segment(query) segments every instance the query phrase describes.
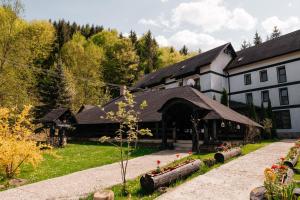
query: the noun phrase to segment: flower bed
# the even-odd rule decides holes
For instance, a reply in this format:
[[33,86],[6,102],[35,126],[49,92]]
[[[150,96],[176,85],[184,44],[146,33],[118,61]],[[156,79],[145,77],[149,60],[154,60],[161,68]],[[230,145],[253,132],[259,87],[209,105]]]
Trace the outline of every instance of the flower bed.
[[300,149],[299,146],[300,148],[299,140],[295,145],[295,146],[291,148],[289,152],[284,161],[284,164],[289,167],[291,168],[295,168],[293,167],[297,164],[299,157],[300,153]]
[[[264,186],[258,187],[252,190],[250,194],[250,200],[264,200],[262,199],[275,200],[279,199],[282,200],[291,200],[295,198],[293,192],[295,188],[295,184],[293,182],[293,177],[294,173],[292,169],[297,162],[298,161],[300,146],[297,141],[295,146],[291,148],[286,158],[280,158],[280,160],[277,164],[273,164],[271,168],[266,168],[264,172],[265,177]],[[289,161],[289,163],[286,162]]]
[[[145,190],[149,192],[152,192],[158,188],[161,187],[167,186],[179,179],[182,179],[199,170],[200,168],[201,161],[199,160],[190,159],[178,164],[174,166],[171,166],[160,169],[159,165],[157,169],[150,172],[142,176],[140,180],[141,187]],[[158,165],[161,163],[157,162]]]
[[233,148],[229,148],[216,153],[214,156],[214,157],[217,162],[221,162],[222,163],[231,158],[241,155],[242,152],[240,147],[237,147]]

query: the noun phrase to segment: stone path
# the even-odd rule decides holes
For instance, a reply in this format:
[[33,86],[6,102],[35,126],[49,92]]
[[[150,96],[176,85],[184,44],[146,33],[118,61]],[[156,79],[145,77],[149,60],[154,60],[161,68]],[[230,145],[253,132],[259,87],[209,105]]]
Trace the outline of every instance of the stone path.
[[[103,189],[121,183],[120,167],[119,163],[112,164],[90,169],[51,179],[39,182],[0,192],[0,200],[32,200],[55,199],[77,199],[81,197],[84,197],[98,189]],[[155,168],[156,168],[156,161],[161,160],[161,165],[165,165],[175,160],[178,152],[172,151],[161,151],[156,153],[136,158],[129,161],[127,179],[133,179],[142,174]],[[180,153],[181,156],[187,156],[187,153]]]
[[292,147],[294,141],[286,140],[270,144],[265,147],[229,162],[203,175],[197,177],[179,186],[157,198],[163,200],[186,200],[190,199],[193,200],[197,199],[206,200],[247,200],[252,189],[263,184],[264,177],[263,173],[265,168],[270,166],[279,160],[279,158],[286,155],[290,147]]

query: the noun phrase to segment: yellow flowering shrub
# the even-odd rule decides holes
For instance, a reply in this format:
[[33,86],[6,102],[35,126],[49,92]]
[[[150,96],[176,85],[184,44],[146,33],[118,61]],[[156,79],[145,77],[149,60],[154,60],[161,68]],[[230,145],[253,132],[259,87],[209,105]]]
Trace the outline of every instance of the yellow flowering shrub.
[[19,172],[19,169],[22,164],[27,163],[31,164],[35,167],[42,159],[42,152],[40,148],[32,138],[33,133],[33,125],[31,124],[30,113],[31,106],[25,106],[21,112],[18,112],[16,108],[12,109],[4,108],[0,108],[0,173],[5,175],[7,178],[11,178]]

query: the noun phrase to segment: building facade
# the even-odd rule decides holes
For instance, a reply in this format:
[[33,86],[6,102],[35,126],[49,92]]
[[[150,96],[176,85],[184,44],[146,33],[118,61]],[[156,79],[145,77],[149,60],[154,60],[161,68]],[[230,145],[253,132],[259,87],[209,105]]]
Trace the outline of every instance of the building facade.
[[188,59],[157,71],[149,74],[135,85],[136,89],[159,90],[183,86],[190,85],[210,97],[220,101],[222,90],[225,89],[229,92],[229,101],[244,104],[248,104],[252,103],[259,108],[263,103],[266,108],[269,99],[272,105],[276,120],[277,133],[281,137],[300,137],[300,30],[240,51],[235,51],[230,43],[221,46]]

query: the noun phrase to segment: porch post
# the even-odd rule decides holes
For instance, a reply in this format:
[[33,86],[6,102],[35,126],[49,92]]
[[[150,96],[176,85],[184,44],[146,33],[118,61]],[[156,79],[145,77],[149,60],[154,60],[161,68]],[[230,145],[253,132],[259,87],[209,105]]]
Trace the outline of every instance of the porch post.
[[166,118],[164,113],[162,113],[162,146],[164,149],[167,148],[167,140],[166,125]]
[[213,120],[213,132],[212,137],[213,135],[213,139],[214,141],[217,137],[217,125],[216,120]]
[[208,126],[208,124],[206,123],[204,123],[204,144],[208,144],[209,142]]

